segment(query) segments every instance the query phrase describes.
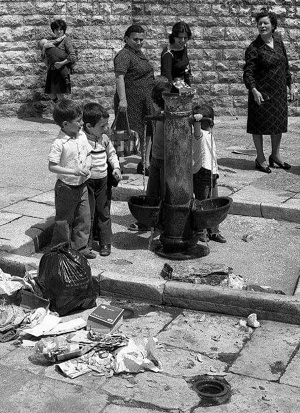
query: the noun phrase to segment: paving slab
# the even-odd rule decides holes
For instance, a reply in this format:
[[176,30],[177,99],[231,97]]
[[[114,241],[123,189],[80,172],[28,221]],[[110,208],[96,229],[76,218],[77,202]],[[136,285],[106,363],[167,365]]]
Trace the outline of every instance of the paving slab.
[[25,255],[29,255],[37,250],[35,243],[37,240],[38,236],[43,231],[35,227],[40,222],[40,218],[36,218],[25,216],[21,216],[20,218],[10,223],[1,226],[1,250],[13,252],[17,254]]
[[218,406],[204,407],[199,403],[200,406],[194,409],[192,413],[204,413],[208,412],[217,413],[296,413],[300,412],[300,396],[299,389],[262,380],[255,380],[239,375],[229,375],[225,379],[230,383],[232,394],[230,401],[226,404],[222,404]]
[[128,400],[133,399],[137,402],[149,405],[153,408],[168,409],[177,409],[182,411],[188,411],[199,403],[199,398],[195,392],[190,389],[186,381],[180,378],[167,377],[160,373],[154,374],[150,372],[146,372],[136,376],[136,385],[128,387],[129,382],[125,377],[120,380],[113,376],[110,381],[103,386],[103,390],[113,396],[125,398]]
[[258,378],[263,380],[278,381],[284,372],[300,342],[300,327],[287,324],[266,321],[262,321],[261,327],[257,328],[241,354],[230,369],[231,372],[245,376]]
[[51,190],[47,192],[44,192],[38,195],[31,198],[30,197],[30,201],[34,202],[43,203],[45,204],[54,206],[54,199],[55,195],[54,194],[54,190]]
[[300,388],[300,358],[299,343],[295,351],[293,357],[287,367],[280,379],[280,383]]
[[161,411],[151,409],[143,408],[138,408],[130,407],[128,408],[124,406],[119,406],[115,404],[111,404],[111,405],[105,408],[103,412],[104,413],[160,413]]
[[[198,375],[223,373],[227,368],[227,364],[221,361],[216,357],[208,356],[204,355],[200,350],[196,351],[184,350],[167,343],[161,344],[159,340],[158,342],[156,354],[158,359],[161,363],[165,374],[171,375],[177,377],[191,378]],[[226,361],[235,356],[231,355],[226,357]],[[223,358],[221,352],[218,357]]]
[[1,408],[3,413],[8,413],[25,412],[36,413],[75,412],[89,413],[95,411],[100,411],[106,406],[108,397],[104,393],[100,394],[92,389],[91,389],[84,394],[82,387],[75,384],[71,385],[59,381],[41,377],[24,370],[21,371],[10,366],[1,368],[2,378],[0,384],[0,391],[1,395],[6,395],[1,398]]
[[0,208],[2,208],[20,201],[37,195],[42,193],[42,191],[38,189],[35,189],[24,186],[20,186],[12,185],[3,187],[4,184],[2,182],[0,185]]
[[14,204],[7,207],[2,208],[1,212],[7,213],[8,212],[17,214],[21,214],[25,216],[32,217],[41,218],[45,219],[53,215],[55,215],[55,211],[54,207],[43,203],[33,201],[33,197],[32,199],[26,201],[22,201]]
[[250,339],[252,332],[252,328],[241,328],[236,318],[227,316],[219,316],[217,317],[212,314],[197,312],[189,312],[189,317],[187,318],[184,311],[183,314],[179,315],[171,324],[158,335],[159,341],[168,345],[187,349],[196,352],[200,352],[206,355],[212,355],[221,354],[234,356],[238,354],[246,341]]
[[22,215],[23,214],[19,214],[8,212],[4,212],[2,209],[0,216],[0,228],[3,225],[7,224],[15,220],[16,219],[20,218]]

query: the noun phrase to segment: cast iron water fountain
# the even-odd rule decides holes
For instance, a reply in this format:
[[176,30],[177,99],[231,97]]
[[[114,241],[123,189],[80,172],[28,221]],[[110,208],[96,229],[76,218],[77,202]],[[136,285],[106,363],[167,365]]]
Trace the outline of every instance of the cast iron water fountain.
[[222,197],[200,201],[193,199],[192,160],[192,136],[190,119],[192,114],[192,93],[183,94],[165,93],[163,95],[165,101],[164,126],[165,144],[164,148],[165,186],[164,197],[162,201],[144,196],[134,196],[130,198],[128,203],[130,211],[137,221],[148,226],[157,227],[161,230],[160,245],[155,249],[155,253],[168,259],[181,260],[199,258],[209,254],[209,249],[206,245],[198,244],[197,232],[203,229],[211,227],[220,223],[226,218],[232,201],[230,197]]

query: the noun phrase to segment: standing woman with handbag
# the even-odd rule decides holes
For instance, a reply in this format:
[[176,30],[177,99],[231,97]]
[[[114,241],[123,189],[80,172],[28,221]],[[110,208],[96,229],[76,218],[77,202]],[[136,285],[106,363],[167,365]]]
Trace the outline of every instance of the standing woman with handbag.
[[137,169],[137,173],[144,173],[144,167],[148,166],[143,164],[145,152],[144,131],[144,118],[152,113],[153,109],[151,94],[154,83],[154,70],[147,57],[143,54],[141,50],[144,39],[144,29],[139,25],[131,25],[126,31],[124,36],[125,46],[117,54],[114,59],[114,69],[116,80],[116,91],[114,99],[115,116],[118,112],[123,112],[125,116],[118,116],[116,127],[117,130],[127,129],[125,112],[127,111],[129,124],[130,128],[138,133],[139,137],[139,143],[141,154],[141,161],[138,165]]

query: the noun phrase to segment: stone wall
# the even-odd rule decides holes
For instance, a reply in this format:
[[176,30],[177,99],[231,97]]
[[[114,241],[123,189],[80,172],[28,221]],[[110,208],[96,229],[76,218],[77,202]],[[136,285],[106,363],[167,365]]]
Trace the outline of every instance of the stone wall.
[[[50,111],[50,103],[48,98],[43,92],[46,70],[36,43],[42,38],[51,35],[50,22],[56,18],[64,18],[69,26],[67,31],[73,40],[78,54],[78,59],[72,79],[72,98],[81,101],[98,99],[111,109],[115,86],[113,70],[113,56],[123,45],[123,35],[126,28],[133,23],[140,23],[145,27],[147,36],[146,51],[154,65],[156,74],[159,74],[160,53],[167,40],[171,27],[176,21],[184,20],[191,25],[193,37],[188,46],[195,85],[200,99],[213,104],[218,115],[239,115],[246,114],[247,93],[242,81],[242,71],[245,47],[258,35],[253,15],[266,3],[279,15],[279,29],[287,48],[294,80],[297,86],[299,79],[299,31],[300,1],[294,0],[273,0],[264,2],[256,0],[135,0],[129,1],[69,0],[0,0],[0,116],[32,116]],[[297,102],[290,105],[290,115],[298,114],[298,106]]]

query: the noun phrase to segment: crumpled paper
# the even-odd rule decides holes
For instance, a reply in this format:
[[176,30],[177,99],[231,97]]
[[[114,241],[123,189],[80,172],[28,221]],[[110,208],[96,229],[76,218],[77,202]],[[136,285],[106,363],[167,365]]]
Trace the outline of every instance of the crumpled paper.
[[32,288],[30,284],[26,282],[23,278],[16,276],[11,276],[10,274],[6,273],[1,269],[0,270],[0,295],[6,295],[10,296],[12,295],[23,288],[28,288],[26,289],[32,290]]
[[138,345],[131,339],[129,339],[127,346],[121,348],[115,352],[114,367],[115,373],[127,372],[134,373],[144,372],[146,370],[150,370],[154,372],[158,372],[162,370],[161,364],[157,358],[156,354],[156,346],[154,338],[150,337],[152,338],[145,339],[144,344]]
[[26,315],[25,311],[21,308],[15,305],[0,305],[0,332],[4,332],[3,333],[16,328],[21,324],[26,316]]

